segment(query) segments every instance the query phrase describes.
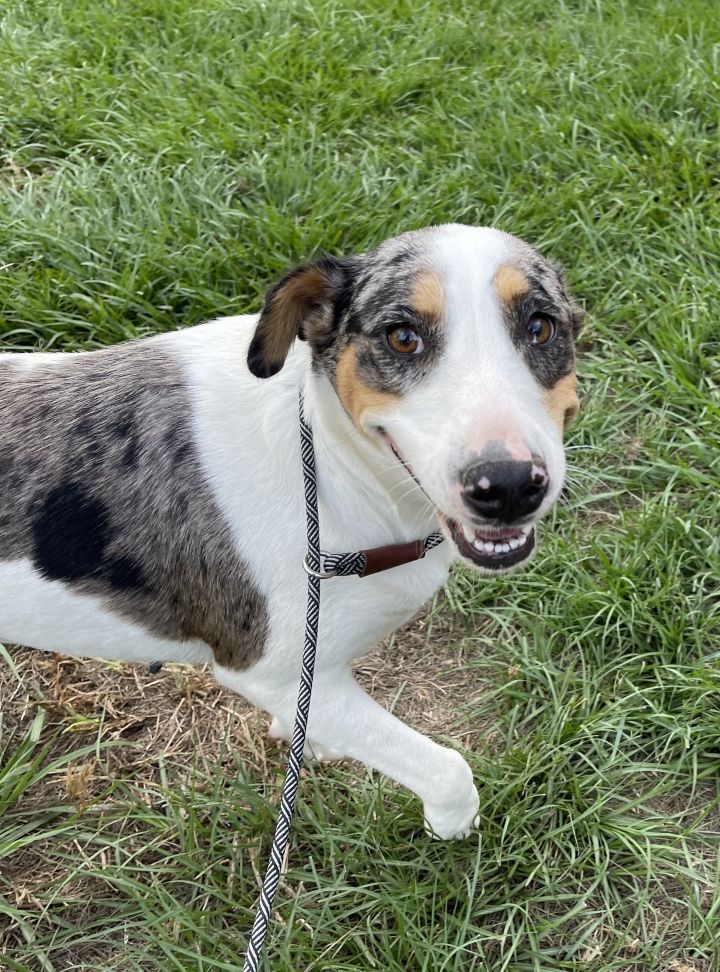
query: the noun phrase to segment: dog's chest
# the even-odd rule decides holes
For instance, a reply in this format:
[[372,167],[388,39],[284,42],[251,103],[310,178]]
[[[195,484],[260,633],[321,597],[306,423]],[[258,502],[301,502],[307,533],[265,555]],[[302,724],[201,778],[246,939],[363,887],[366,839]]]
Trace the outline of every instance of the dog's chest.
[[321,593],[321,627],[320,642],[326,656],[331,653],[339,660],[360,657],[416,615],[446,580],[449,567],[449,553],[441,547],[428,553],[424,560],[405,565],[365,578],[338,578],[325,581]]

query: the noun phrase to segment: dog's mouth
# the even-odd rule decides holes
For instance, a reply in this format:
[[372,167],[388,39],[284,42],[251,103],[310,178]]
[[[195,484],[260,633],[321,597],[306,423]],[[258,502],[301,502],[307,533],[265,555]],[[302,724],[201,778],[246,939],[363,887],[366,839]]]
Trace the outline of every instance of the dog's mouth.
[[[519,527],[484,527],[476,529],[465,527],[435,507],[437,515],[445,532],[457,548],[461,556],[475,567],[490,572],[499,572],[515,567],[527,560],[535,549],[536,539],[534,526],[530,525]],[[431,502],[433,502],[423,488],[410,465],[400,451],[392,438],[382,427],[378,427],[379,433],[389,446],[396,458]]]
[[465,527],[442,513],[438,513],[443,526],[463,558],[471,562],[473,566],[492,572],[506,570],[522,563],[529,558],[535,548],[536,540],[535,530],[533,526],[518,528],[496,528],[484,527],[476,530]]

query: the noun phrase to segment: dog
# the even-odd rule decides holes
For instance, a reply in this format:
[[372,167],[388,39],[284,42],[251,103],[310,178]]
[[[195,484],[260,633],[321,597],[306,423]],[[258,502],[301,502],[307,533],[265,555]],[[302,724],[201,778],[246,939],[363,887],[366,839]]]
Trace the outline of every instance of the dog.
[[272,714],[271,736],[288,739],[293,722],[306,611],[306,532],[298,417],[299,390],[315,439],[322,548],[339,552],[419,540],[440,529],[446,540],[419,560],[365,578],[339,577],[323,582],[319,645],[307,745],[314,756],[356,758],[408,787],[423,800],[426,825],[439,839],[462,838],[477,825],[478,794],[466,759],[409,728],[370,698],[353,679],[350,663],[411,618],[444,582],[455,560],[493,577],[527,564],[536,546],[536,527],[561,492],[564,475],[563,429],[577,412],[575,341],[583,318],[560,269],[525,242],[495,229],[449,224],[401,234],[367,253],[342,259],[327,256],[291,270],[268,291],[260,314],[225,318],[87,353],[0,354],[0,641],[73,655],[141,662],[211,663],[217,681]]

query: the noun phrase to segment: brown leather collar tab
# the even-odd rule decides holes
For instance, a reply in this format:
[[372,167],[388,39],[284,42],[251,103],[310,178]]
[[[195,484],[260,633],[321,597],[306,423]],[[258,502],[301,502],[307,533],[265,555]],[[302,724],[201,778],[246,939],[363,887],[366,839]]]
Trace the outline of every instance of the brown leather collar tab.
[[365,566],[359,576],[363,577],[395,567],[422,559],[426,551],[426,545],[424,540],[418,540],[405,543],[383,546],[360,551],[365,559]]

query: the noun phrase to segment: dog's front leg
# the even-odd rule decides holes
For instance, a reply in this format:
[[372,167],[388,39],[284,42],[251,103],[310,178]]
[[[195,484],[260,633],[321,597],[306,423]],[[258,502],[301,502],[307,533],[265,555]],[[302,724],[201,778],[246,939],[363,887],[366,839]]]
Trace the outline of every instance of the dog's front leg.
[[[476,824],[479,799],[468,764],[459,753],[436,743],[406,725],[373,700],[356,682],[348,669],[316,673],[307,734],[314,746],[361,761],[411,789],[423,800],[426,824],[433,834],[444,839],[460,838],[468,835]],[[265,693],[256,681],[249,693],[239,673],[217,668],[215,673],[220,682],[251,698],[274,715],[280,724],[286,727],[292,725],[294,699],[297,689],[280,690],[276,684]]]
[[312,739],[378,770],[415,792],[423,801],[426,824],[433,834],[444,839],[462,838],[468,835],[476,824],[479,800],[470,768],[462,756],[456,751],[438,744],[406,725],[372,699],[357,683],[348,670],[330,679],[326,673],[318,681],[309,719],[309,732]]

